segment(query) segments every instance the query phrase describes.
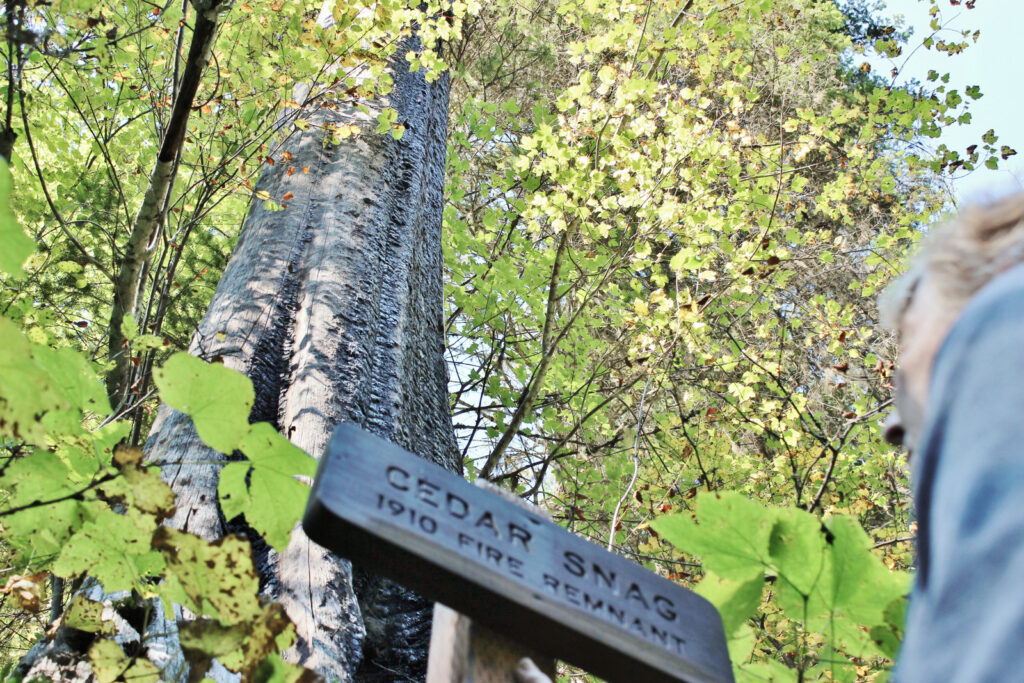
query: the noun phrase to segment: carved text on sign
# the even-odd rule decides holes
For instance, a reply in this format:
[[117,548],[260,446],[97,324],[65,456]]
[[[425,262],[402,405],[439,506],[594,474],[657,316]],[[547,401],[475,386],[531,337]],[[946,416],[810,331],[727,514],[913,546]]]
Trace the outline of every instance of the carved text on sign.
[[349,425],[341,425],[321,463],[304,524],[310,537],[345,557],[386,574],[545,654],[577,663],[593,673],[611,680],[680,681],[732,681],[720,617],[705,599],[570,532],[495,493],[473,486],[451,473]]

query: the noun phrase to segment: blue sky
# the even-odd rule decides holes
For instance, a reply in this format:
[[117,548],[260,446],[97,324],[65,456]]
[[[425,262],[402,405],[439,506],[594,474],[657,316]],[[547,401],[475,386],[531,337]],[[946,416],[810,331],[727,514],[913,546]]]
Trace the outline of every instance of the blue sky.
[[[951,74],[949,86],[963,91],[969,85],[979,85],[984,96],[970,107],[973,117],[971,124],[950,129],[940,140],[954,149],[963,150],[969,145],[978,142],[986,130],[994,129],[999,137],[998,144],[1012,147],[1020,153],[1001,163],[999,170],[993,171],[983,167],[964,177],[954,181],[954,193],[958,203],[995,197],[1024,188],[1024,91],[1022,87],[1024,65],[1024,0],[976,0],[974,9],[965,9],[966,0],[953,7],[948,0],[937,0],[944,26],[957,29],[981,30],[979,40],[964,52],[951,58],[933,50],[912,49],[931,33],[928,0],[885,0],[888,15],[904,14],[906,25],[915,29],[909,48],[895,63],[902,68],[901,78],[914,77],[922,80],[929,69]],[[955,33],[936,36],[950,40],[960,40]]]

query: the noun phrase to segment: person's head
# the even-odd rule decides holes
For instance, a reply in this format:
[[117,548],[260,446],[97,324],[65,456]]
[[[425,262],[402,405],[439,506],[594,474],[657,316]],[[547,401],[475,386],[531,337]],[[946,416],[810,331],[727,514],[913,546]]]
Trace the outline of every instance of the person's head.
[[890,286],[878,301],[883,325],[897,331],[900,350],[899,367],[896,374],[895,409],[886,424],[885,437],[891,443],[913,449],[924,425],[933,362],[948,332],[971,298],[986,284],[1000,273],[1024,261],[1024,191],[988,204],[967,207],[959,216],[933,231],[924,239],[922,248],[910,270]]

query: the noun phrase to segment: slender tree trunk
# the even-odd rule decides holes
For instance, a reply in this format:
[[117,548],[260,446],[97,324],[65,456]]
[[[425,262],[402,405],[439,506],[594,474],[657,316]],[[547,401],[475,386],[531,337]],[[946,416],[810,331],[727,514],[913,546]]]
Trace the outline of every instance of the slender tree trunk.
[[20,83],[21,71],[21,46],[18,39],[23,19],[23,4],[16,0],[5,0],[4,6],[7,49],[7,92],[4,124],[0,128],[0,157],[7,164],[11,163],[13,146],[16,140],[17,135],[12,126],[15,94],[17,90],[16,83]]
[[[400,141],[373,132],[382,102],[368,102],[370,116],[347,105],[310,109],[301,115],[312,125],[284,145],[292,160],[284,161],[278,149],[274,166],[266,166],[256,187],[278,201],[291,192],[285,211],[267,211],[261,201],[254,202],[234,253],[190,348],[195,355],[220,361],[251,376],[257,393],[252,421],[269,421],[305,451],[319,458],[336,423],[350,421],[452,470],[461,470],[449,413],[443,343],[441,221],[448,99],[447,78],[428,85],[421,73],[410,73],[401,56],[394,71],[395,88],[390,98],[407,130]],[[354,580],[349,564],[315,545],[297,528],[286,551],[278,555],[255,539],[264,593],[285,605],[300,638],[286,658],[340,681],[423,679],[430,624],[430,604],[391,583],[367,575]],[[178,496],[177,515],[168,523],[208,539],[247,530],[240,520],[224,520],[217,504],[217,476],[225,457],[203,445],[188,417],[162,405],[147,442],[148,458],[165,464],[162,472]],[[171,631],[172,636],[149,641],[149,657],[166,672],[183,671],[172,623],[153,623],[147,632]],[[365,133],[337,144],[325,144],[325,125],[359,123]]]
[[144,197],[125,247],[115,285],[108,335],[108,353],[113,365],[107,376],[107,389],[111,405],[116,411],[127,396],[129,388],[131,360],[124,346],[125,338],[120,328],[126,316],[134,316],[144,271],[149,259],[149,252],[163,218],[165,200],[173,189],[176,161],[185,137],[190,112],[215,41],[221,14],[224,7],[222,0],[192,1],[197,10],[194,19],[194,29],[185,64],[185,69],[178,87],[171,114]]

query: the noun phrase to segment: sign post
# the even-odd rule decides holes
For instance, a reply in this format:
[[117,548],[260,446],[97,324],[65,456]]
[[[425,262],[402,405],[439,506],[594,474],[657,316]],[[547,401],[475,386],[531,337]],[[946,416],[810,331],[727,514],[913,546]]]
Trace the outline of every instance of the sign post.
[[563,659],[609,681],[684,682],[729,682],[733,680],[720,615],[709,602],[684,588],[575,535],[532,512],[352,425],[339,425],[320,464],[303,523],[309,537],[332,551],[455,609],[493,631],[551,658]]
[[426,683],[516,683],[514,672],[520,659],[529,656],[535,663],[551,680],[555,680],[555,661],[524,648],[521,643],[503,636],[440,603],[435,602]]

